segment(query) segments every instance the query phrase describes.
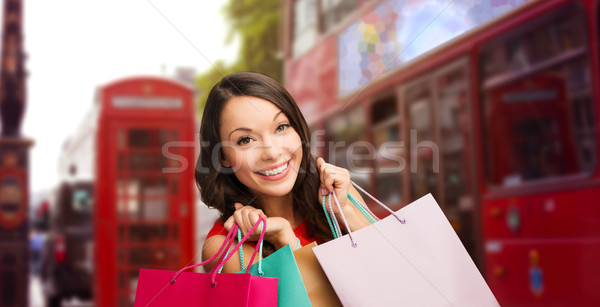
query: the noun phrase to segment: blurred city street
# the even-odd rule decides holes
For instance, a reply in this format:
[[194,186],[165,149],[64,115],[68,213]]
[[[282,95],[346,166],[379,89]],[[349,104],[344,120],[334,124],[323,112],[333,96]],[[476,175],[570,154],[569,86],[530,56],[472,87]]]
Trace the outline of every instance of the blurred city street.
[[[29,284],[30,289],[29,292],[29,303],[30,307],[46,307],[43,296],[42,292],[41,279],[37,276],[30,275]],[[89,301],[83,301],[76,298],[67,300],[63,300],[62,307],[89,307],[93,306],[93,302]]]
[[45,307],[45,303],[44,303],[42,290],[40,278],[38,276],[30,275],[29,282],[29,303],[31,307]]
[[[281,126],[305,131],[304,152],[348,171],[351,180],[391,209],[386,211],[369,199],[364,205],[372,218],[382,218],[431,193],[473,264],[501,306],[600,306],[600,137],[600,0],[254,0],[50,1],[2,0],[0,49],[0,307],[49,307],[71,306],[132,307],[135,300],[140,269],[176,270],[199,260],[205,239],[219,215],[228,218],[240,194],[249,193],[248,203],[264,210],[255,191],[243,185],[237,168],[223,165],[226,142],[241,154],[260,149],[252,128],[242,127],[249,135],[229,143],[217,132],[212,145],[199,135],[203,116],[207,132],[230,100],[225,99],[217,113],[205,107],[212,87],[234,72],[249,71],[263,74],[283,85],[298,115],[291,116],[276,104],[290,123]],[[307,228],[321,246],[337,235],[326,232],[328,215],[310,214],[316,223]],[[200,190],[203,175],[219,188]],[[285,198],[310,185],[296,182]]]

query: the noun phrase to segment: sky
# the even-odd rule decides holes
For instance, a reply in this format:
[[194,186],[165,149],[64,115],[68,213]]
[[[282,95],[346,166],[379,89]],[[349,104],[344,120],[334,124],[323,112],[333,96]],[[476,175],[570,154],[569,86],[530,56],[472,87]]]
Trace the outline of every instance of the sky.
[[24,46],[27,57],[25,65],[28,73],[26,111],[22,125],[22,136],[34,139],[35,143],[30,153],[30,192],[35,193],[55,187],[58,183],[58,159],[63,142],[73,133],[92,104],[95,92],[99,86],[121,78],[140,75],[173,76],[177,67],[192,67],[198,72],[204,71],[219,59],[229,64],[235,60],[240,43],[236,40],[231,44],[225,45],[227,27],[220,11],[226,0],[198,1],[166,0],[24,0]]

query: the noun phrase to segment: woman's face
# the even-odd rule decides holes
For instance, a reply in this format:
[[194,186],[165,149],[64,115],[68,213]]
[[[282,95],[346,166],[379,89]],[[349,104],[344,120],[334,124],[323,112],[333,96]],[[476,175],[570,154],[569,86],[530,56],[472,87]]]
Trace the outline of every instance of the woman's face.
[[237,179],[247,187],[256,195],[280,196],[287,195],[292,189],[296,180],[302,157],[302,143],[298,134],[291,125],[286,115],[274,104],[264,99],[250,96],[239,96],[231,99],[227,102],[221,114],[221,126],[219,132],[223,148],[224,160],[220,162],[223,166],[232,168]]

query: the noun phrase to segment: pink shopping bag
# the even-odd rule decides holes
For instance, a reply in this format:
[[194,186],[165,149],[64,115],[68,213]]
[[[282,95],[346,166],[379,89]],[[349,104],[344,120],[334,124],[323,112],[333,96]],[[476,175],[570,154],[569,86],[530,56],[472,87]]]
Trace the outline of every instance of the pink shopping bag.
[[[202,273],[184,272],[185,270],[208,263],[220,255],[223,250],[228,251],[234,240],[234,235],[237,231],[237,225],[234,225],[228,234],[226,240],[217,253],[210,259],[201,263],[185,267],[176,272],[163,270],[141,269],[139,276],[134,307],[157,306],[259,306],[277,307],[277,292],[278,282],[277,278],[255,277],[248,273],[218,273],[219,270],[234,253],[226,255],[224,251],[216,265],[210,273]],[[233,250],[237,250],[247,239],[257,226],[265,222],[262,218],[246,235]],[[266,227],[262,227],[261,235],[259,242],[263,240]],[[256,250],[249,261],[252,263],[256,254]]]
[[[313,248],[315,254],[340,300],[344,306],[500,306],[437,203],[430,193],[396,212],[391,210],[353,183],[357,187],[393,214],[364,228]],[[333,197],[337,204],[334,192]]]

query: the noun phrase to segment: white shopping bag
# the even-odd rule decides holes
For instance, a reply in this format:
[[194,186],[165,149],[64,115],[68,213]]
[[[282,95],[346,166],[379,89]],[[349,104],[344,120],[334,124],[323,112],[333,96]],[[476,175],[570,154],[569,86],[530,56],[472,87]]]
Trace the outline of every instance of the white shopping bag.
[[[315,254],[340,300],[346,306],[500,306],[432,195],[428,194],[387,217],[369,226],[313,248]],[[354,248],[352,242],[356,244]]]

